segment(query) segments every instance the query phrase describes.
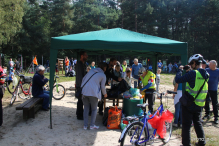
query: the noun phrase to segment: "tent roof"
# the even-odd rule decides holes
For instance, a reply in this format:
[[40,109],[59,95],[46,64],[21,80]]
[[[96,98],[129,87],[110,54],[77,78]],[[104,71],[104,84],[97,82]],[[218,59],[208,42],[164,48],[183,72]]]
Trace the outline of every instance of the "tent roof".
[[57,37],[52,37],[51,50],[64,49],[83,49],[87,51],[96,55],[100,54],[119,55],[139,55],[139,53],[145,53],[148,55],[153,55],[160,52],[160,53],[183,54],[187,53],[187,43],[183,42],[176,41],[164,38],[143,34],[127,30],[119,28],[114,28],[116,29],[111,29],[81,33]]

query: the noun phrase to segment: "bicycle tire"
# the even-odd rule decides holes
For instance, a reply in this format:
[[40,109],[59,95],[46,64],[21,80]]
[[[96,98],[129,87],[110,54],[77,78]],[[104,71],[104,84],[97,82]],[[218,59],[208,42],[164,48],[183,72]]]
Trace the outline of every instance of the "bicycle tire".
[[[56,87],[56,85],[53,86],[53,98],[57,100],[60,100],[65,96],[66,92],[65,87],[63,85],[59,84],[58,83],[59,93],[58,94],[61,93],[59,98],[57,94]],[[54,91],[54,89],[55,89],[55,90]]]
[[171,137],[172,133],[172,121],[171,123],[165,122],[166,129],[166,133],[165,138],[162,139],[162,141],[164,144],[168,143]]
[[[18,94],[18,96],[22,99],[27,99],[31,97],[31,94],[26,95],[26,94],[23,93],[22,88]],[[30,83],[26,83],[22,84],[22,87],[25,92],[27,92],[28,91],[30,87]],[[30,90],[29,92],[31,92]]]
[[[137,126],[138,127],[138,131],[136,133],[139,135],[136,135],[137,137],[138,138],[144,125],[144,123],[137,121],[135,122],[133,122],[126,130],[122,139],[121,140],[120,146],[124,146],[124,142],[125,144],[125,146],[129,144],[130,145],[131,145],[130,140],[127,141],[125,140],[127,137],[128,136],[132,137],[132,135],[134,139],[135,135],[134,137],[132,133],[135,133],[131,131],[136,131]],[[146,130],[146,126],[144,129],[144,133],[143,131],[142,136],[145,138],[143,139],[148,139],[148,135]],[[140,145],[141,146],[146,146],[146,142]],[[136,142],[135,145],[137,146]],[[139,128],[140,127],[142,128]]]
[[12,93],[14,92],[16,88],[14,86],[14,90],[13,87],[13,82],[8,83],[10,82],[8,81],[7,80],[6,85],[7,89],[10,94],[14,94]]
[[19,89],[18,89],[19,87],[14,88],[18,90],[15,90],[14,93],[12,93],[12,97],[10,101],[10,104],[8,105],[12,106],[15,101],[17,97],[17,94]]

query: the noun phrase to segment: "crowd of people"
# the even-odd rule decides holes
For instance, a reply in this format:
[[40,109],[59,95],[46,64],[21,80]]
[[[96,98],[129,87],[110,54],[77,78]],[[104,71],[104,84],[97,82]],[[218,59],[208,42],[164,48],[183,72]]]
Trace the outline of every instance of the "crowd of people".
[[[90,129],[97,129],[100,127],[95,125],[95,122],[97,114],[97,108],[99,105],[99,114],[103,116],[103,102],[98,102],[108,97],[106,86],[110,85],[112,89],[122,82],[126,82],[131,88],[132,84],[134,80],[134,88],[140,88],[141,94],[145,95],[144,102],[148,102],[149,111],[153,112],[153,94],[146,95],[145,92],[159,92],[160,78],[163,65],[160,59],[157,65],[157,71],[156,75],[148,68],[143,67],[141,63],[139,63],[137,58],[134,59],[134,63],[131,68],[127,66],[127,62],[124,60],[121,65],[114,57],[110,59],[109,63],[100,62],[96,68],[95,62],[91,62],[91,66],[87,66],[88,54],[83,50],[80,54],[80,61],[74,60],[72,58],[69,62],[68,57],[65,58],[66,74],[67,76],[69,69],[75,68],[76,72],[76,92],[82,92],[78,98],[76,114],[78,120],[84,120],[84,129],[86,130],[90,125]],[[219,78],[219,70],[217,67],[217,62],[212,59],[209,63],[203,59],[203,56],[199,54],[195,54],[189,58],[188,65],[182,66],[176,66],[177,72],[173,82],[174,90],[177,94],[173,96],[175,108],[175,117],[173,125],[175,127],[182,126],[182,142],[184,146],[189,146],[191,141],[190,136],[190,129],[193,124],[199,141],[196,145],[202,146],[206,144],[204,132],[202,125],[203,120],[210,118],[210,109],[209,105],[211,101],[213,107],[214,123],[218,125],[218,99],[217,94]],[[45,68],[41,65],[39,65],[33,78],[32,93],[34,97],[44,98],[43,105],[43,110],[48,111],[49,107],[49,93],[41,88],[49,81],[44,76]],[[13,69],[19,69],[19,63],[16,59],[15,64],[10,58],[9,64],[9,68],[11,80],[13,80]],[[182,91],[183,87],[182,83],[186,83],[186,90],[184,94]],[[202,110],[205,110],[205,114],[201,120]],[[88,116],[91,115],[91,121],[89,125]],[[0,90],[0,97],[2,98],[3,94]],[[186,75],[182,75],[184,69]],[[192,100],[192,102],[188,103]]]

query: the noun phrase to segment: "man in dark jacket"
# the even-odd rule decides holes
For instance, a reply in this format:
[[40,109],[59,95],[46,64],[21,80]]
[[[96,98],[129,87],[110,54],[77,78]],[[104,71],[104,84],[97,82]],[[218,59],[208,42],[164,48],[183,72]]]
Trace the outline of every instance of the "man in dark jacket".
[[45,69],[41,64],[37,69],[37,71],[34,76],[33,79],[32,90],[32,94],[33,96],[38,98],[42,98],[44,99],[43,102],[43,110],[48,111],[49,107],[49,97],[50,99],[49,91],[44,91],[43,89],[44,85],[48,82],[48,79],[44,77],[44,73]]
[[[80,62],[79,60],[76,66],[76,93],[77,91],[81,86],[82,80],[83,78],[86,74],[86,70],[87,66],[86,65],[86,61],[88,57],[87,53],[85,51],[81,51],[83,52],[80,52]],[[77,108],[76,113],[78,121],[79,120],[83,120],[83,102],[81,96],[79,99],[78,97]]]
[[[115,58],[111,58],[109,64],[108,63],[107,68],[105,72],[106,78],[106,85],[108,85],[110,80],[111,79],[112,79],[118,82],[122,81],[122,78],[120,77],[115,76],[113,68],[117,63],[117,60]],[[99,106],[99,114],[102,115],[103,115],[103,102],[101,102],[101,104]],[[103,95],[102,98],[103,100]]]
[[[201,54],[196,54],[192,56],[191,56],[188,62],[191,67],[193,70],[189,71],[189,72],[182,76],[181,77],[182,71],[180,68],[178,71],[175,79],[176,83],[187,83],[186,92],[187,90],[188,94],[194,98],[194,103],[193,101],[191,105],[184,106],[186,105],[182,105],[182,142],[183,146],[189,146],[191,145],[190,140],[191,142],[190,134],[190,130],[192,122],[193,122],[196,134],[197,134],[198,139],[198,143],[195,144],[198,146],[203,146],[206,144],[204,132],[201,121],[201,115],[202,109],[205,104],[206,97],[208,88],[207,87],[208,85],[206,81],[209,77],[209,75],[206,70],[205,70],[201,68],[203,58]],[[202,85],[203,87],[198,96],[197,95],[200,89]]]

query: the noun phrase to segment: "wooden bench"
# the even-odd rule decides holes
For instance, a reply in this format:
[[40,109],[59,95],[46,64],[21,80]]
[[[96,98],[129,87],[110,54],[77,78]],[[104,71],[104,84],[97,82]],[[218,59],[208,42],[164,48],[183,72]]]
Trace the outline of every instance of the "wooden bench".
[[23,119],[26,120],[29,118],[35,118],[35,114],[38,110],[42,109],[42,105],[43,99],[41,98],[33,98],[29,99],[23,103],[16,107],[16,110],[23,110]]
[[[105,111],[106,103],[107,102],[112,102],[109,100],[113,100],[113,105],[115,105],[115,100],[118,107],[120,102],[121,104],[123,101],[123,96],[122,95],[118,95],[118,97],[110,97],[104,98],[104,108],[103,108]],[[122,100],[122,102],[119,101]]]

